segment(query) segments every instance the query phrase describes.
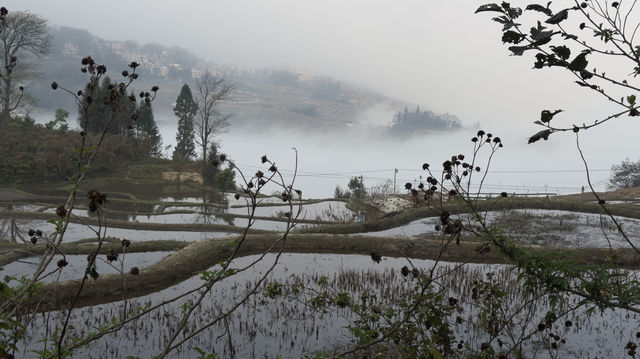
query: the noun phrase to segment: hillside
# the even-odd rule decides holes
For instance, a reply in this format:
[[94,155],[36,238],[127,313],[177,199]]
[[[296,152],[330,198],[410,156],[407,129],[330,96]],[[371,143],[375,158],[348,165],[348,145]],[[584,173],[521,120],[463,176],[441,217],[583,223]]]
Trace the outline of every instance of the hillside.
[[[51,91],[49,84],[54,81],[73,91],[81,89],[87,78],[80,71],[80,59],[90,54],[97,62],[106,64],[113,81],[119,80],[121,72],[129,62],[135,61],[141,64],[138,70],[141,76],[134,91],[146,89],[154,85],[160,86],[159,96],[154,103],[155,113],[169,113],[183,83],[193,86],[195,79],[207,70],[236,83],[237,87],[232,100],[223,106],[222,110],[233,114],[234,124],[262,127],[280,125],[304,129],[315,128],[330,128],[338,130],[355,125],[360,114],[375,107],[383,110],[390,124],[394,118],[393,114],[413,105],[325,77],[316,76],[302,72],[283,70],[261,70],[241,68],[233,65],[222,65],[203,60],[186,50],[175,47],[171,48],[156,44],[140,45],[132,41],[110,41],[102,39],[85,30],[62,27],[51,27],[53,37],[52,52],[41,62],[41,77],[26,84],[27,92],[36,100],[34,108],[51,111],[62,107],[74,115],[76,108],[72,98]],[[395,128],[377,128],[395,135],[405,135],[414,131],[440,131],[461,128],[459,121],[455,116],[446,115],[449,126],[431,121],[441,115],[430,113],[430,119],[413,121],[409,127],[394,120]]]

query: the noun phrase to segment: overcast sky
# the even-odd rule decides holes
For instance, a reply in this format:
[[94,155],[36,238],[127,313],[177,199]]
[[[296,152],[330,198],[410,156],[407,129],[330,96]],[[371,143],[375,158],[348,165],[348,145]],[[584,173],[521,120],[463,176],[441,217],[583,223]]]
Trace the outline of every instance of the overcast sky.
[[[9,11],[28,10],[47,18],[51,24],[83,28],[100,37],[111,40],[134,40],[140,43],[152,42],[185,48],[210,61],[256,68],[287,68],[307,71],[313,74],[329,76],[374,90],[395,98],[420,105],[423,109],[456,114],[466,126],[480,121],[483,127],[498,133],[509,133],[513,142],[525,144],[527,136],[539,130],[533,123],[543,109],[562,109],[566,111],[556,122],[568,126],[573,123],[591,122],[609,113],[611,105],[601,97],[575,85],[570,73],[559,69],[532,70],[533,54],[515,58],[501,42],[501,26],[491,20],[495,13],[474,14],[475,9],[485,1],[383,0],[229,0],[172,2],[144,0],[131,1],[113,0],[103,2],[68,0],[10,0],[4,2]],[[637,141],[616,142],[614,147],[593,149],[592,156],[602,155],[597,166],[606,168],[626,157],[637,159],[640,148]],[[604,127],[585,135],[595,144],[602,138],[614,142],[625,129],[636,134],[640,129],[637,119],[619,118],[620,125]],[[562,141],[572,146],[573,139],[570,134],[562,134]],[[527,147],[527,154],[535,156],[536,149]],[[557,169],[563,165],[558,163],[549,165]],[[579,163],[573,162],[571,168],[579,168]]]

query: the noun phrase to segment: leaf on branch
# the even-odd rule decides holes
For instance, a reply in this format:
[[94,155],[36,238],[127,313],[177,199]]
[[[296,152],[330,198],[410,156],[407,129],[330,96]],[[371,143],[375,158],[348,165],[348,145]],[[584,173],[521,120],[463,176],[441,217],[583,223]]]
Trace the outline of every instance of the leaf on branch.
[[502,7],[509,16],[514,19],[518,17],[522,14],[522,9],[517,7],[513,8],[511,6],[509,3],[503,1],[501,4]]
[[570,56],[571,52],[569,48],[563,45],[561,46],[551,46],[551,50],[559,57],[564,60],[567,60]]
[[502,42],[505,43],[510,43],[517,44],[521,42],[526,36],[517,32],[513,31],[505,31],[503,34],[502,38]]
[[559,113],[563,111],[564,110],[556,110],[552,112],[548,110],[543,110],[541,113],[541,122],[545,123],[549,123],[554,116]]
[[565,40],[578,40],[578,36],[572,34],[568,34],[564,33],[561,35],[563,36]]
[[538,41],[549,39],[555,34],[553,30],[543,31],[544,27],[541,28],[543,29],[532,27],[530,31],[532,39],[537,42]]
[[569,70],[574,71],[579,71],[581,72],[585,70],[588,64],[588,62],[586,58],[586,55],[590,53],[590,51],[585,51],[575,57],[571,62],[568,67]]
[[548,140],[549,136],[552,132],[552,130],[548,129],[546,129],[535,134],[529,138],[528,143],[530,144],[538,141],[541,139]]
[[524,51],[525,51],[531,48],[528,46],[512,46],[508,48],[508,49],[513,52],[513,55],[518,56],[519,56],[523,55]]
[[513,22],[513,21],[506,16],[499,16],[501,17],[496,17],[492,19],[492,20],[497,22],[503,24],[503,27],[502,31],[506,31],[513,27],[520,26],[521,24]]
[[629,111],[629,116],[633,117],[640,116],[640,110],[639,112],[637,108],[636,108],[634,108]]
[[475,13],[491,11],[496,12],[504,13],[503,9],[498,5],[494,3],[489,4],[481,5],[475,12]]
[[[616,31],[611,29],[603,29],[601,30],[594,30],[594,37],[598,37],[606,43],[612,40],[614,35],[616,35],[620,33]],[[600,26],[602,29],[602,24]]]
[[525,45],[527,46],[512,46],[508,48],[515,56],[519,56],[523,55],[524,52],[528,50],[534,49],[536,47],[529,45]]
[[634,95],[631,95],[627,96],[627,102],[632,106],[634,106],[636,102],[636,96]]
[[499,23],[504,24],[511,22],[511,21],[508,17],[504,16],[500,16],[498,17],[492,18],[492,20]]
[[534,68],[539,69],[543,68],[545,66],[560,66],[567,67],[569,63],[563,59],[558,59],[555,54],[546,55],[544,52],[539,52],[541,53],[536,54],[536,61],[534,64]]
[[[583,80],[587,80],[592,78],[593,77],[593,73],[590,72],[585,70],[580,72],[580,75]],[[596,85],[592,85],[592,88],[597,88],[597,86]]]
[[530,44],[532,47],[536,47],[544,45],[550,42],[552,38],[550,37],[546,37],[544,38],[543,38]]
[[562,10],[545,21],[545,23],[556,25],[563,21],[567,19],[568,15],[568,11],[569,10],[566,9]]
[[524,9],[527,10],[531,10],[541,12],[547,15],[548,16],[552,16],[552,11],[548,8],[541,6],[543,5],[535,4],[530,4]]

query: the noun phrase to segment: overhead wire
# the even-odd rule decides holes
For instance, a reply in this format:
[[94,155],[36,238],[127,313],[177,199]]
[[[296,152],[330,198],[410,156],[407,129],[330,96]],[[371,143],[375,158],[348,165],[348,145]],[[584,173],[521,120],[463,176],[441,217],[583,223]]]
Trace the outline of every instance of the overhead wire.
[[[423,180],[423,176],[427,177],[421,169],[393,168],[386,168],[382,169],[375,169],[344,171],[328,172],[303,171],[299,170],[295,175],[299,177],[314,177],[320,179],[335,179],[340,180],[355,177],[360,177],[364,180],[373,181],[384,181],[391,180],[395,171],[398,173],[405,172],[402,176],[397,176],[395,180],[399,183],[406,182],[419,182]],[[494,190],[526,191],[530,190],[539,191],[577,191],[583,188],[580,186],[561,186],[539,185],[515,184],[505,184],[485,183],[481,186],[485,189]],[[490,173],[503,174],[535,174],[540,173],[549,174],[554,173],[558,174],[567,173],[584,173],[585,169],[564,169],[560,170],[491,170]],[[263,167],[239,163],[235,163],[239,169],[244,171],[263,170]],[[294,170],[279,168],[280,172],[285,176],[293,176]],[[592,184],[597,187],[602,186],[608,182],[608,177]],[[601,172],[611,172],[611,169],[594,169],[588,171],[592,173]],[[379,176],[373,176],[370,174],[379,174],[387,172],[392,175],[383,177]],[[410,177],[406,176],[406,172],[417,174],[422,172],[417,179],[414,175]],[[440,174],[443,170],[436,170],[431,172]],[[478,184],[471,187],[478,188]]]

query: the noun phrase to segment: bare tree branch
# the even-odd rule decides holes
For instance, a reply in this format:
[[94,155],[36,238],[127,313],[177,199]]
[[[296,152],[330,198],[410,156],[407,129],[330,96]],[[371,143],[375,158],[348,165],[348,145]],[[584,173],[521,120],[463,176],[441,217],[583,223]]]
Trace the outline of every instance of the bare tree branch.
[[0,27],[0,123],[9,119],[10,113],[18,107],[23,94],[22,86],[18,89],[16,82],[20,79],[33,76],[31,71],[35,65],[27,60],[39,59],[49,52],[51,36],[48,32],[47,20],[35,14],[24,12],[10,12],[3,20]]
[[230,97],[231,92],[236,89],[236,84],[214,76],[207,71],[203,76],[196,80],[196,92],[195,99],[198,107],[197,114],[194,120],[194,125],[196,133],[196,142],[202,151],[203,163],[203,173],[207,163],[209,146],[213,140],[214,136],[229,125],[228,119],[231,115],[225,115],[220,112],[219,106],[222,102]]

